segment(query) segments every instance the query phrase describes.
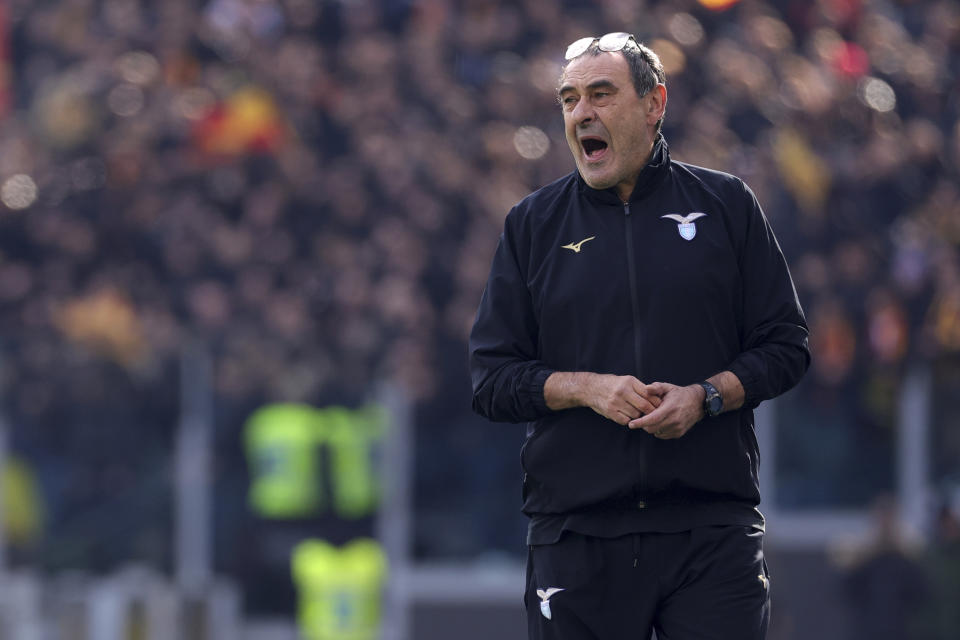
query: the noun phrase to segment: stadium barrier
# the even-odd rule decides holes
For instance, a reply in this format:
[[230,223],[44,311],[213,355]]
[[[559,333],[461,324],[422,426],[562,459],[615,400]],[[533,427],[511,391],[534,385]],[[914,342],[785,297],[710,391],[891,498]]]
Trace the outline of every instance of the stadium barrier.
[[158,572],[141,566],[133,566],[103,577],[95,577],[79,573],[67,573],[45,580],[31,572],[10,572],[0,578],[0,640],[38,640],[52,638],[60,640],[236,640],[242,637],[243,626],[240,591],[232,582],[219,579],[198,595],[188,594]]

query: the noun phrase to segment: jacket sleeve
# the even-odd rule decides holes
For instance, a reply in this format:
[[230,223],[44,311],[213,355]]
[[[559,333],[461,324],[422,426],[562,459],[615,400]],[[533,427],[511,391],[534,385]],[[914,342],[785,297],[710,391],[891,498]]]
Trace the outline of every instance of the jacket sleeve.
[[507,218],[493,261],[487,284],[483,294],[469,340],[470,366],[473,391],[472,407],[474,411],[494,421],[511,422],[530,421],[552,412],[546,405],[543,392],[544,383],[553,371],[537,359],[539,329],[531,298],[518,256],[524,254],[529,244],[519,240],[513,228],[516,218],[513,211]]
[[775,236],[752,191],[741,183],[747,211],[745,239],[739,257],[743,285],[741,343],[741,352],[728,367],[738,377],[745,391],[744,407],[753,409],[762,401],[781,394],[796,385],[809,366],[808,328],[784,257]]

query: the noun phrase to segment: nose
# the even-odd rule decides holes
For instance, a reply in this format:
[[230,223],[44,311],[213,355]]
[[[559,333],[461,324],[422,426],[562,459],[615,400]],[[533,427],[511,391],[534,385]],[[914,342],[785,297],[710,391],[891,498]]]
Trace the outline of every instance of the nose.
[[596,113],[590,101],[591,100],[581,99],[577,101],[571,114],[573,120],[579,127],[590,123],[596,117]]

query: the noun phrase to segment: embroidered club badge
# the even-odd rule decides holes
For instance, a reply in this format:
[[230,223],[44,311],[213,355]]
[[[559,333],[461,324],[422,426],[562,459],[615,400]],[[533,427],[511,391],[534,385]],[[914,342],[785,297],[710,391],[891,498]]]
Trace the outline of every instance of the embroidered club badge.
[[552,619],[552,613],[549,600],[554,594],[564,590],[563,588],[552,588],[552,587],[545,590],[539,588],[536,593],[541,598],[540,609],[543,616],[548,620]]
[[691,212],[686,216],[682,216],[678,214],[667,214],[660,217],[677,221],[679,234],[682,238],[688,241],[692,240],[696,236],[697,230],[694,220],[708,215],[701,212]]

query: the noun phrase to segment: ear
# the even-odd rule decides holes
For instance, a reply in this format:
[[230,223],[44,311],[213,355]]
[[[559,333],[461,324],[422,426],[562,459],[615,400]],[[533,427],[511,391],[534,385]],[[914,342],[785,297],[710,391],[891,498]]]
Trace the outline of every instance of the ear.
[[648,124],[652,126],[663,116],[667,101],[667,91],[664,84],[657,84],[647,95],[647,110],[646,119]]

